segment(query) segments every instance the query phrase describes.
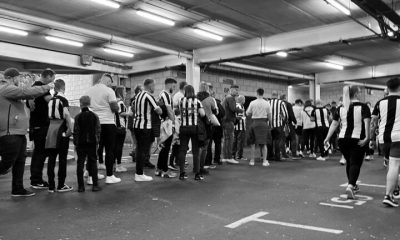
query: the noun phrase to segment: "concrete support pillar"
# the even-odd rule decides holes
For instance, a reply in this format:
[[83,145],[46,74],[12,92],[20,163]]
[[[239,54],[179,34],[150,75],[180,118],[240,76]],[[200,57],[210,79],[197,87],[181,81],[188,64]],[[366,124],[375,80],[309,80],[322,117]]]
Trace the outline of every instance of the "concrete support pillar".
[[316,77],[315,80],[310,80],[309,83],[309,87],[310,99],[314,101],[314,102],[322,96],[320,96],[321,88],[320,90],[321,85]]
[[309,83],[309,99],[316,101],[315,100],[315,96],[316,92],[315,89],[316,91],[315,84],[315,80],[310,80]]
[[199,90],[200,80],[200,67],[196,62],[194,59],[187,59],[186,64],[186,79],[187,83],[193,86],[196,92]]

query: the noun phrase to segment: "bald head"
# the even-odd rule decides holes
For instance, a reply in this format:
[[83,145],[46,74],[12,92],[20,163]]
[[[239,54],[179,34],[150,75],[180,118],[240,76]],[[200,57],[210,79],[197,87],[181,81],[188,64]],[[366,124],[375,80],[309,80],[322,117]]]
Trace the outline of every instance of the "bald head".
[[272,98],[278,98],[278,92],[275,90],[273,90],[272,93]]

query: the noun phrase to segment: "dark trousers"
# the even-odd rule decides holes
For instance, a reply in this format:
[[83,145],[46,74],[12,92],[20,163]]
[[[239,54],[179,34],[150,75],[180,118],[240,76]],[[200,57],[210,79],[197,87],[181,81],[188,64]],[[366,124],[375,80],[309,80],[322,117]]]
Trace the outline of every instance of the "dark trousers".
[[196,174],[200,172],[200,168],[199,147],[199,143],[197,131],[197,126],[191,126],[189,127],[181,126],[180,131],[180,137],[179,135],[181,145],[180,146],[179,155],[178,159],[181,173],[185,172],[185,160],[187,152],[189,148],[189,142],[191,139],[192,147],[193,161],[193,165],[194,171]]
[[[112,124],[101,124],[101,132],[99,148],[100,151],[100,146],[104,146],[106,155],[105,156],[105,160],[106,170],[107,176],[112,176],[113,174],[113,169],[115,161],[115,157],[114,153],[115,149],[116,130],[116,125]],[[102,149],[100,154],[99,157],[102,156]]]
[[214,163],[218,164],[221,160],[222,142],[222,137],[218,135],[214,134],[212,138],[213,139],[209,141],[206,159],[204,164],[208,166],[212,164],[212,144],[214,141]]
[[232,150],[234,135],[234,123],[232,122],[224,122],[223,125],[224,142],[223,151],[224,151],[223,154],[224,159],[231,159],[232,157]]
[[240,158],[243,158],[243,150],[245,142],[246,135],[246,131],[244,130],[235,130],[234,135],[234,140],[233,144],[232,155],[235,160],[236,157]]
[[357,144],[359,140],[357,139],[339,139],[339,148],[343,155],[346,160],[346,172],[348,180],[348,183],[354,186],[356,185],[358,178],[360,174],[360,170],[363,162],[366,150],[366,147],[361,147]]
[[134,129],[135,135],[137,139],[136,156],[136,174],[141,175],[143,175],[143,170],[145,161],[146,161],[150,151],[153,140],[152,131],[149,129]]
[[328,133],[329,129],[328,127],[318,127],[316,130],[316,134],[317,142],[321,156],[322,157],[324,157],[328,155],[324,148],[324,141]]
[[77,161],[77,168],[76,172],[77,174],[78,186],[80,187],[84,187],[84,170],[85,162],[87,159],[87,167],[86,167],[89,173],[89,176],[91,176],[93,181],[93,186],[97,186],[98,184],[98,173],[97,162],[96,149],[96,145],[87,145],[85,146],[77,146],[76,149],[78,158]]
[[116,134],[115,143],[115,149],[114,154],[117,164],[121,164],[122,157],[124,144],[125,143],[126,133],[126,132],[123,134]]
[[164,147],[160,150],[158,158],[157,167],[159,169],[165,172],[168,171],[168,164],[169,154],[173,137],[172,135],[163,143]]
[[284,135],[283,131],[283,127],[275,127],[277,128],[272,128],[271,132],[273,144],[274,156],[274,160],[276,161],[280,161],[281,159],[281,152],[280,154],[281,147],[282,135]]
[[33,139],[34,144],[34,148],[32,156],[30,169],[31,173],[31,178],[30,176],[31,184],[40,184],[44,182],[43,177],[43,170],[45,161],[47,156],[47,152],[45,148],[46,137],[47,135],[48,127],[41,127],[39,128],[31,129],[32,132],[31,135]]
[[211,139],[206,139],[204,142],[204,146],[203,146],[199,149],[200,161],[200,169],[204,169],[206,159],[208,152],[208,148],[209,144],[211,141]]
[[6,136],[0,137],[0,154],[1,158],[0,165],[0,173],[6,173],[12,166],[12,192],[17,192],[24,189],[23,182],[23,177],[25,165],[26,155],[26,149],[27,141],[25,136],[21,135],[8,135]]
[[[287,138],[283,131],[282,136],[281,147],[281,151],[284,155],[288,155],[286,153],[286,146],[289,146],[290,144],[290,148],[292,155],[292,156],[296,156],[297,152],[297,144],[295,128],[292,124],[290,124],[288,125],[289,129],[289,135]],[[288,145],[285,144],[288,143]]]
[[315,134],[315,129],[313,128],[311,129],[303,129],[303,145],[304,145],[303,149],[311,151],[311,153],[314,153]]
[[68,137],[61,137],[58,144],[57,145],[57,149],[47,149],[48,155],[49,155],[47,167],[47,172],[49,184],[49,188],[54,189],[55,187],[55,168],[57,156],[58,156],[59,161],[58,170],[58,187],[61,188],[64,186],[66,177],[67,169],[67,159],[69,146],[69,142],[70,138]]
[[177,162],[177,161],[179,153],[180,145],[178,144],[174,144],[172,147],[172,149],[170,157],[170,164],[171,166],[175,166],[176,164],[180,164],[178,163]]

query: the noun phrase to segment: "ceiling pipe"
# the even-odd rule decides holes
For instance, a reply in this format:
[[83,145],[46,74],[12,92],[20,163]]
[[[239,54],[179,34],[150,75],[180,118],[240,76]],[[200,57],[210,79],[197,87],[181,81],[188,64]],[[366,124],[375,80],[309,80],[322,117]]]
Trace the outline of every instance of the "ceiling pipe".
[[285,71],[271,69],[259,67],[243,64],[231,62],[222,62],[224,63],[220,63],[220,65],[232,67],[239,68],[256,71],[268,73],[272,74],[279,75],[296,78],[300,79],[315,80],[315,77],[310,75],[307,75],[296,73]]
[[84,28],[64,23],[43,18],[21,13],[0,8],[0,17],[1,15],[23,20],[41,25],[43,25],[53,29],[65,30],[74,33],[78,33],[84,35],[102,39],[108,41],[112,40],[113,42],[118,43],[124,45],[140,47],[146,49],[158,52],[167,53],[165,54],[175,55],[183,57],[190,59],[193,57],[192,54],[182,52],[149,44],[121,37],[115,36],[111,34]]

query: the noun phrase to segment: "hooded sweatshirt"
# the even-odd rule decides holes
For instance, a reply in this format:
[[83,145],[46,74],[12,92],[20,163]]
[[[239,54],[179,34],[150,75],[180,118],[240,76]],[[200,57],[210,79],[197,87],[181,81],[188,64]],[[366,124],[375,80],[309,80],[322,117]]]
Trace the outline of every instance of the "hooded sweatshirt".
[[11,135],[26,135],[27,133],[29,119],[26,110],[24,102],[21,100],[32,99],[38,97],[48,92],[51,88],[47,85],[30,87],[20,87],[10,83],[6,81],[1,81],[0,84],[0,136]]
[[311,121],[311,114],[314,109],[314,107],[312,106],[308,106],[306,107],[305,107],[301,114],[302,114],[303,129],[312,129],[316,127],[315,121]]

